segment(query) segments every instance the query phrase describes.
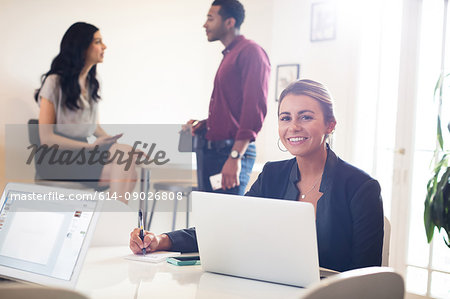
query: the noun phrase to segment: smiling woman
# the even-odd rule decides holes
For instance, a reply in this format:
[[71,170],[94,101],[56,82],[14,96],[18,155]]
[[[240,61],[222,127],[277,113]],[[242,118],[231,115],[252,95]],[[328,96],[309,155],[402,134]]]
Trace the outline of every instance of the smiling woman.
[[[333,112],[332,98],[328,91],[322,84],[309,80],[299,80],[289,85],[281,94],[278,111],[279,119],[279,136],[282,143],[295,158],[289,160],[267,163],[256,181],[246,195],[251,196],[287,200],[309,202],[315,207],[319,262],[321,267],[341,271],[358,268],[381,265],[383,238],[384,234],[383,223],[383,207],[378,182],[359,169],[344,162],[331,150],[326,141],[334,129],[336,122]],[[146,232],[145,245],[149,251],[168,250],[188,252],[197,251],[195,229],[186,229],[159,235]],[[131,234],[130,247],[134,253],[139,253],[144,245],[138,235],[139,229],[135,229]],[[289,246],[289,240],[280,240],[281,246]]]
[[336,125],[336,121],[333,112],[331,98],[324,87],[313,81],[303,80],[295,84],[291,84],[282,92],[278,109],[279,119],[279,134],[281,142],[292,155],[296,156],[297,160],[302,160],[303,178],[299,181],[297,185],[300,191],[300,199],[306,201],[310,202],[316,207],[321,194],[319,191],[313,192],[321,179],[325,162],[327,157],[326,140],[333,131]]
[[252,188],[246,195],[307,202],[315,206],[320,266],[340,271],[363,267],[381,265],[381,259],[383,239],[383,210],[379,183],[362,171],[340,159],[330,148],[326,142],[328,137],[334,130],[337,121],[334,116],[332,97],[324,85],[311,80],[300,80],[290,84],[281,94],[278,110],[279,138],[288,151],[296,158],[290,160],[267,163]]
[[[309,153],[315,153],[318,147],[323,146],[326,136],[332,132],[336,124],[335,120],[329,120],[325,121],[320,105],[317,101],[306,95],[301,95],[289,94],[285,99],[281,106],[282,110],[279,114],[279,131],[280,139],[291,154],[305,156]],[[302,147],[306,142],[309,146],[309,148]],[[304,132],[303,135],[298,133],[302,128]]]

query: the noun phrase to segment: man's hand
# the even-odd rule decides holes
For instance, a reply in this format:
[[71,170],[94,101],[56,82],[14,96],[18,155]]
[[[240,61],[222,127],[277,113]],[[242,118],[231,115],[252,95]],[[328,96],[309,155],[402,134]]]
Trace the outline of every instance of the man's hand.
[[156,235],[153,233],[144,230],[144,241],[141,240],[139,236],[140,228],[135,228],[130,234],[130,248],[134,254],[142,254],[142,249],[145,248],[147,252],[151,252],[165,250],[170,250],[172,244],[170,240],[166,234]]
[[190,127],[193,137],[196,133],[200,132],[205,129],[206,125],[206,119],[204,120],[198,121],[200,120],[195,120],[191,119],[183,126],[183,130],[188,130]]
[[239,176],[241,168],[241,159],[232,159],[230,156],[225,163],[223,167],[221,172],[222,174],[222,187],[224,190],[233,188],[237,186],[239,186],[240,182],[239,181]]

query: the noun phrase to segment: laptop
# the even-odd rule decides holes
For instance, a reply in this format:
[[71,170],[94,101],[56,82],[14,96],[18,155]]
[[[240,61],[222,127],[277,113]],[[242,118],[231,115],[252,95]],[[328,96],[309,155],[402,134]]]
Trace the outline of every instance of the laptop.
[[4,190],[0,202],[0,276],[14,280],[35,283],[43,285],[70,288],[74,288],[80,273],[94,230],[99,213],[100,202],[93,199],[93,192],[29,184],[8,183]]
[[301,287],[306,287],[320,280],[314,207],[309,203],[212,193],[200,192],[192,192],[192,211],[195,224],[201,264],[204,271],[212,272]]

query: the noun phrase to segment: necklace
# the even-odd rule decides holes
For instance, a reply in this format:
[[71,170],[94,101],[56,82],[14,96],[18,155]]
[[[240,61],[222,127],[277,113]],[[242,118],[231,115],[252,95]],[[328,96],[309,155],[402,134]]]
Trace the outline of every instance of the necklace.
[[306,193],[302,194],[301,195],[301,199],[305,199],[306,196],[315,188],[319,181],[320,181],[321,177],[319,177],[319,178],[316,182],[312,187],[312,188],[307,191]]

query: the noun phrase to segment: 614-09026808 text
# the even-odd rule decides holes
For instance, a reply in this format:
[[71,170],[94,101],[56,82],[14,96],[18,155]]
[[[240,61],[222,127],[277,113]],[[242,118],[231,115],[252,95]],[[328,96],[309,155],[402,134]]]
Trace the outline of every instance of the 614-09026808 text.
[[116,194],[118,192],[100,192],[96,191],[94,195],[98,195],[98,200],[122,200],[124,199],[128,201],[131,200],[182,200],[182,192],[125,192],[124,196]]

